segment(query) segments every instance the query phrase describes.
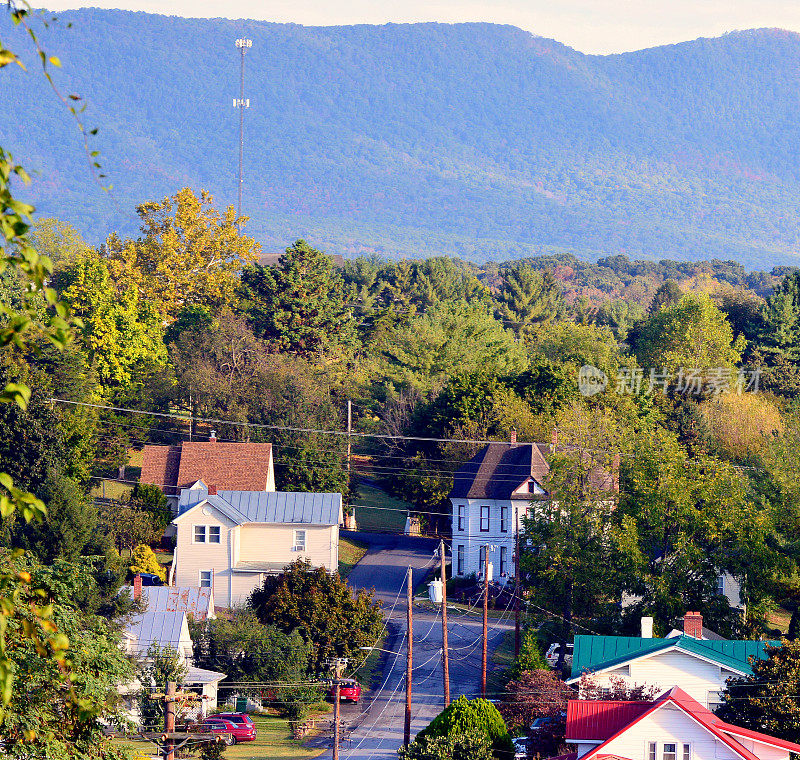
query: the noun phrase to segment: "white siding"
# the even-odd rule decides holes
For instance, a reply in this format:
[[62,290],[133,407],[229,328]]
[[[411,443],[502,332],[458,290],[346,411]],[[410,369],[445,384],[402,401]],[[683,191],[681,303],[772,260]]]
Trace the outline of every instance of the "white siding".
[[[616,669],[593,675],[592,680],[601,687],[609,682],[612,677],[621,677],[628,683],[654,686],[658,687],[660,693],[677,685],[702,705],[709,707],[709,692],[717,693],[725,688],[726,680],[734,674],[715,665],[679,651],[670,651],[655,654],[649,657],[633,661]],[[715,704],[716,700],[712,699],[710,703]]]
[[[626,730],[623,734],[602,747],[602,754],[616,755],[633,760],[647,760],[647,743],[655,740],[658,744],[658,760],[662,760],[662,743],[691,744],[691,760],[741,760],[741,756],[735,753],[695,721],[677,708],[670,705],[665,705]],[[779,760],[779,758],[765,756],[765,760]],[[783,758],[789,758],[787,752]]]
[[[334,530],[332,526],[316,526],[300,524],[289,525],[247,524],[240,527],[239,562],[276,562],[289,564],[299,559],[307,559],[316,567],[325,567],[329,569],[336,569],[331,567],[333,536]],[[306,531],[305,551],[294,552],[294,535],[296,530]]]

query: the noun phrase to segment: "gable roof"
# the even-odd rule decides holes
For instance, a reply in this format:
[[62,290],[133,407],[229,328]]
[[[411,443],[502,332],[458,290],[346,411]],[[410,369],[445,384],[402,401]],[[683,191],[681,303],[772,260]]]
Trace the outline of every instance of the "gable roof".
[[682,634],[677,637],[665,639],[632,637],[575,635],[571,677],[567,683],[577,681],[584,672],[596,672],[611,669],[636,659],[664,651],[677,650],[713,662],[729,670],[746,675],[752,674],[749,658],[766,659],[765,648],[767,644],[776,645],[780,642],[739,640],[701,640]]
[[159,647],[170,646],[178,651],[181,641],[186,641],[189,635],[185,612],[181,611],[168,612],[164,611],[149,611],[133,617],[125,626],[126,638],[130,639],[136,654],[145,655],[152,643],[157,643]]
[[326,493],[244,491],[221,491],[214,495],[202,489],[187,489],[181,493],[178,516],[175,523],[191,510],[203,504],[210,504],[238,526],[248,523],[295,524],[328,526],[339,525],[342,520],[342,494]]
[[[454,484],[448,498],[507,500],[511,499],[528,501],[544,498],[548,495],[533,496],[532,489],[525,489],[518,493],[522,486],[530,480],[536,481],[546,492],[546,481],[551,469],[544,456],[552,450],[550,445],[538,443],[498,443],[488,444],[454,474]],[[590,468],[589,479],[592,488],[605,491],[614,491],[618,489],[616,478],[600,466]]]
[[197,620],[204,620],[214,616],[213,593],[212,588],[205,588],[189,586],[178,587],[167,586],[142,587],[141,593],[146,603],[148,612],[184,612],[191,615]]
[[[566,733],[566,740],[579,740],[600,741],[600,744],[583,756],[582,760],[598,760],[609,753],[603,751],[609,743],[647,716],[667,706],[673,706],[680,710],[704,728],[713,736],[745,760],[759,760],[759,758],[738,741],[736,737],[746,738],[795,753],[800,752],[800,746],[785,740],[725,723],[678,687],[674,687],[652,702],[621,702],[573,700],[568,703]],[[632,705],[632,720],[620,726],[614,717],[620,705]],[[590,727],[596,732],[592,735],[588,733]],[[608,712],[609,718],[603,717]]]
[[244,443],[212,441],[208,442],[184,442],[176,446],[145,445],[143,449],[143,460],[140,482],[160,485],[168,495],[177,495],[181,489],[189,487],[198,480],[202,480],[207,484],[227,489],[236,490],[266,491],[274,482],[272,455],[272,445],[268,443]]
[[545,444],[535,444],[491,443],[486,446],[456,472],[450,498],[469,498],[505,499],[518,498],[531,501],[531,494],[517,495],[513,493],[532,477],[542,487],[549,471],[549,466],[543,456],[542,449],[549,449]]

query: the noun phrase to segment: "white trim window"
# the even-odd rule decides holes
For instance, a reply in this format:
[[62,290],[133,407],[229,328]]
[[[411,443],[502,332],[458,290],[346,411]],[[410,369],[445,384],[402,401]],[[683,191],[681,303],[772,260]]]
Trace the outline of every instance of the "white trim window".
[[194,525],[193,536],[193,543],[207,543],[207,525]]
[[490,532],[490,506],[485,505],[480,507],[480,532]]
[[199,586],[202,588],[211,588],[213,584],[213,570],[199,570]]
[[221,544],[221,526],[208,526],[208,542],[210,543]]
[[662,756],[662,760],[678,760],[677,753],[677,749],[678,745],[674,742],[668,742],[663,744]]
[[306,529],[296,529],[293,534],[294,536],[293,551],[300,552],[306,551]]
[[465,527],[465,515],[466,509],[465,505],[457,505],[457,530],[464,531]]
[[682,746],[682,760],[692,760],[691,744],[685,742]]
[[464,575],[465,551],[465,547],[462,545],[457,545],[457,575]]
[[485,545],[480,547],[479,554],[479,574],[483,574],[485,569],[487,553],[487,548]]
[[504,533],[508,532],[508,506],[503,505],[505,506],[501,506],[500,513],[500,530]]
[[647,760],[658,760],[658,746],[656,742],[650,741],[647,745]]
[[507,546],[500,546],[499,570],[501,576],[507,572]]
[[193,525],[193,543],[210,543],[221,544],[221,527],[213,525]]

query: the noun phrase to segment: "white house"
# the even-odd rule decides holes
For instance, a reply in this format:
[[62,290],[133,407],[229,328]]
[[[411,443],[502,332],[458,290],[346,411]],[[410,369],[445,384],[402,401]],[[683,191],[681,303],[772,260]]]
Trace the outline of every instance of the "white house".
[[[484,567],[484,552],[488,546],[491,571],[495,579],[514,573],[512,564],[517,534],[523,529],[523,518],[534,508],[535,502],[548,500],[546,483],[550,468],[544,457],[554,448],[548,444],[517,443],[513,434],[510,443],[490,443],[455,473],[453,489],[449,495],[452,507],[453,574],[463,576],[472,574],[481,575]],[[611,491],[617,489],[616,477],[599,468],[594,468],[591,474],[594,486]]]
[[339,527],[342,517],[342,494],[326,494],[254,491],[216,491],[201,481],[181,492],[178,517],[173,521],[177,528],[177,540],[173,563],[176,586],[195,585],[212,589],[216,604],[222,608],[244,604],[251,592],[262,584],[265,575],[277,573],[297,559],[308,560],[313,567],[325,567],[330,573],[338,569]]
[[588,678],[593,686],[601,691],[615,683],[656,687],[659,693],[678,684],[692,699],[711,710],[720,703],[720,692],[725,689],[728,678],[752,675],[751,658],[762,659],[766,657],[765,646],[771,642],[720,639],[706,640],[700,638],[702,630],[702,617],[696,613],[686,613],[685,630],[690,632],[666,638],[579,635],[575,637],[571,678],[566,683],[580,686]]
[[800,746],[785,740],[725,723],[680,688],[674,687],[652,702],[636,702],[573,700],[568,703],[565,741],[575,749],[571,757],[577,760],[595,760],[615,758],[619,760],[789,760],[791,754],[800,752]]

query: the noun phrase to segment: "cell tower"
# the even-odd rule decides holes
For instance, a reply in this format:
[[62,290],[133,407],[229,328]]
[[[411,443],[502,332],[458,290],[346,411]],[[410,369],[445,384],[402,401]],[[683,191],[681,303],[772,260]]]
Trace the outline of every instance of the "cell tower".
[[244,120],[244,110],[249,107],[250,101],[244,97],[244,86],[245,54],[246,50],[252,47],[252,40],[244,38],[240,38],[235,41],[236,46],[241,52],[240,81],[240,98],[233,98],[233,107],[239,109],[240,115],[239,144],[239,166],[238,189],[238,207],[237,216],[241,218],[242,206],[243,172]]

